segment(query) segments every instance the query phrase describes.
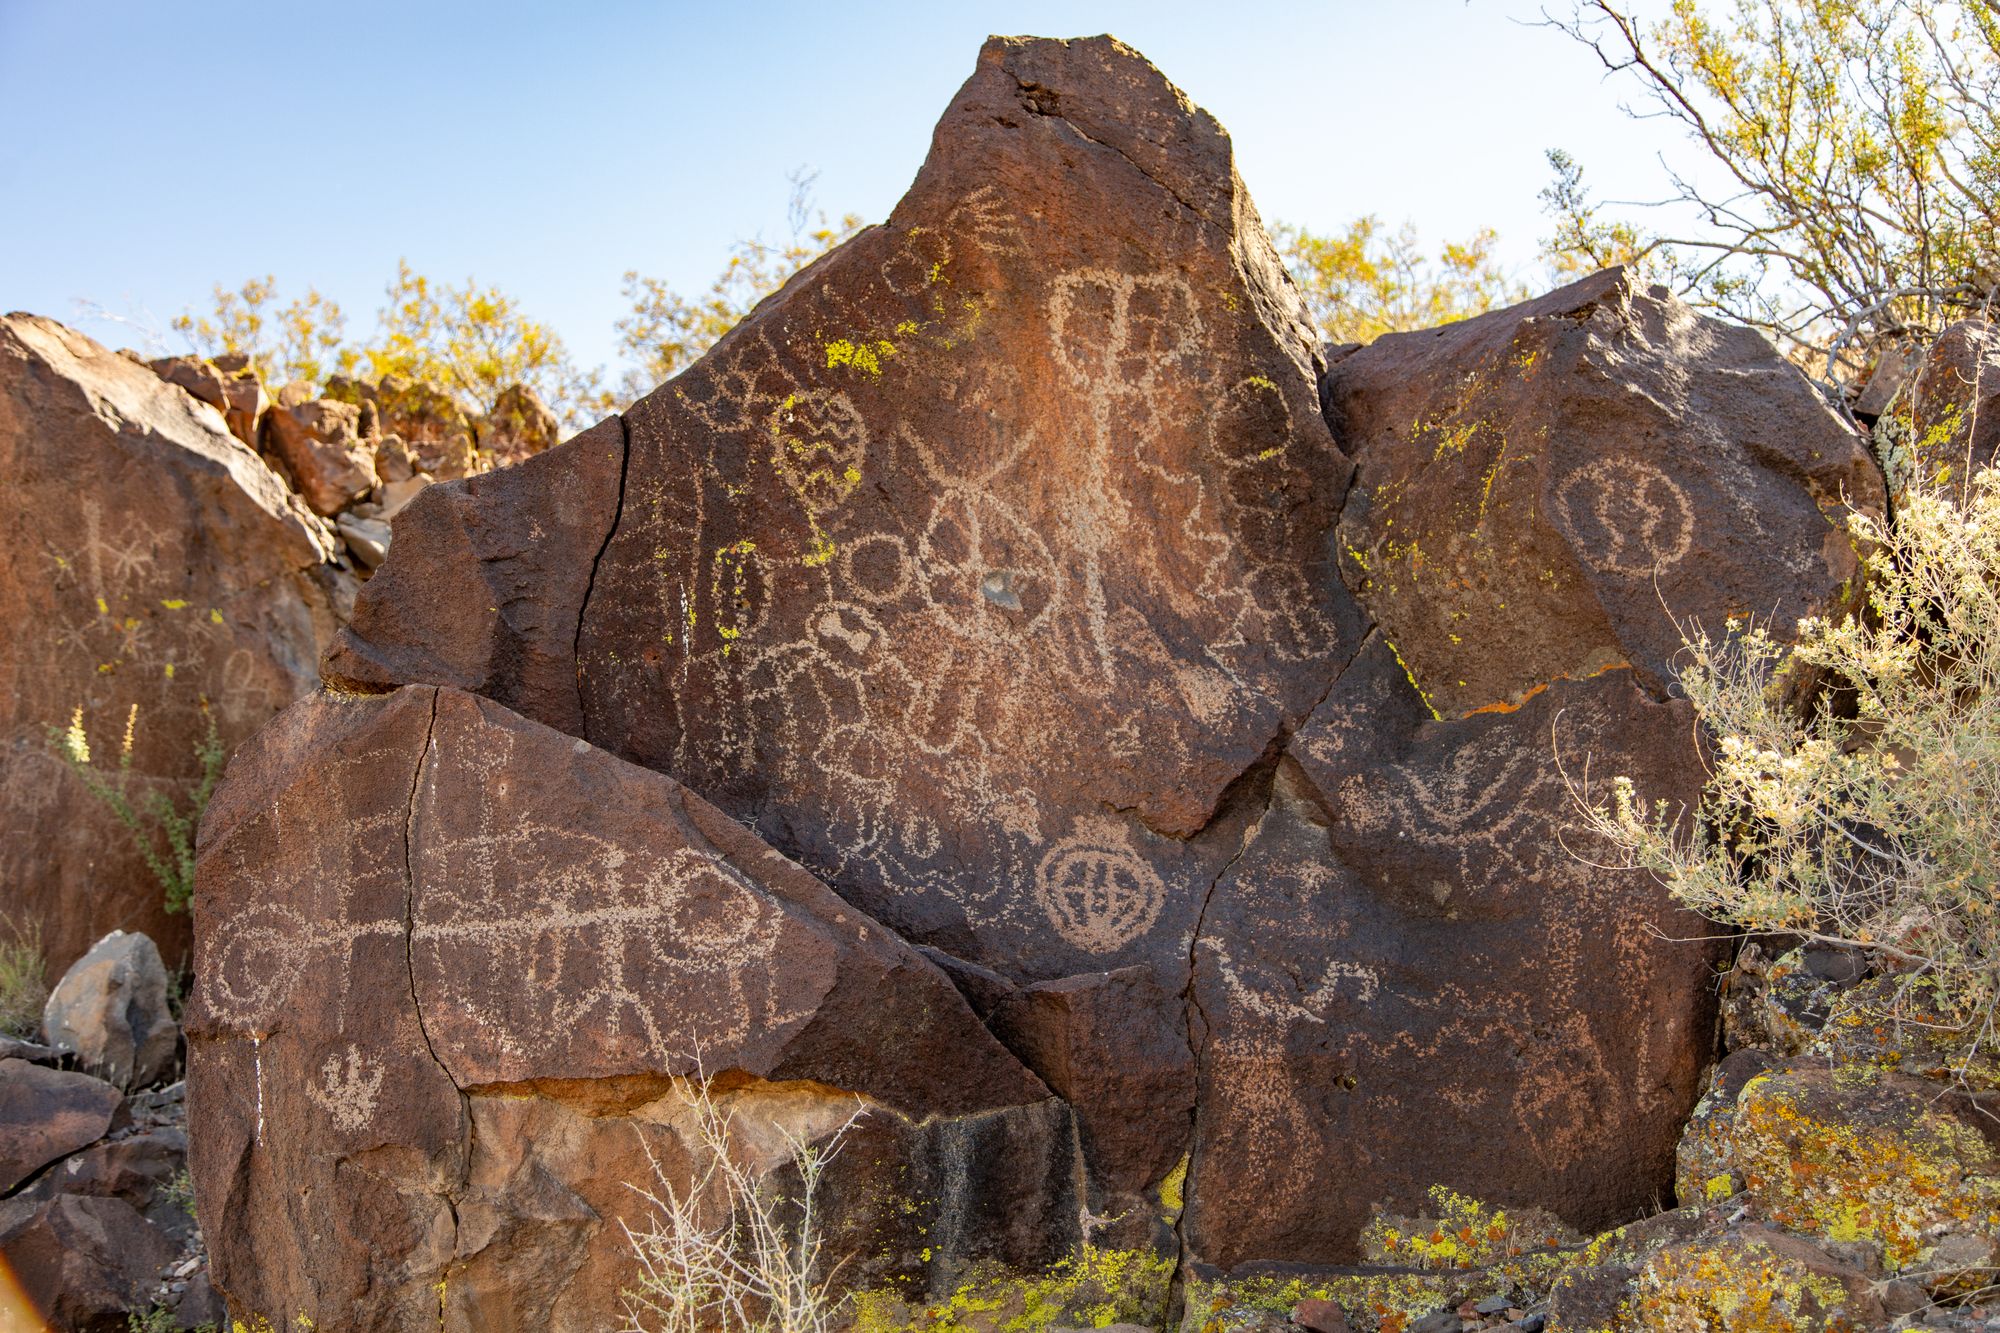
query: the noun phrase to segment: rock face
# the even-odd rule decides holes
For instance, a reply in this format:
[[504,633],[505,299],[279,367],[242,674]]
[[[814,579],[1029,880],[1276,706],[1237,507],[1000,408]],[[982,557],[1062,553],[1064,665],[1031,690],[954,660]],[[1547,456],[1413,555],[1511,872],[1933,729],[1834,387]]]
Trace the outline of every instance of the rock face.
[[233,745],[311,686],[319,638],[331,632],[325,597],[311,575],[332,550],[325,528],[288,497],[283,482],[226,429],[222,414],[138,365],[47,319],[13,314],[0,319],[0,511],[10,537],[0,549],[0,829],[0,884],[20,925],[38,924],[53,977],[111,929],[144,930],[175,961],[185,954],[187,920],[163,912],[163,896],[121,824],[52,751],[48,733],[79,710],[98,762],[113,769],[128,722],[135,740],[126,789],[136,802],[148,789],[181,796],[200,775],[194,751],[211,717],[224,744]]
[[45,1165],[100,1138],[108,1128],[121,1098],[110,1084],[86,1075],[50,1069],[18,1059],[0,1060],[0,1192],[9,1191]]
[[114,931],[96,944],[66,972],[51,993],[44,1010],[43,1031],[51,1048],[74,1056],[84,1070],[128,1090],[155,1082],[171,1063],[178,1047],[178,1031],[168,1003],[168,978],[156,945],[144,934]]
[[1629,664],[1652,689],[1669,680],[1681,640],[1672,617],[1695,617],[1715,633],[1726,616],[1757,614],[1781,629],[1836,600],[1858,569],[1843,527],[1829,521],[1847,502],[1880,509],[1882,480],[1862,445],[1758,332],[1708,319],[1611,269],[1523,305],[1426,332],[1388,336],[1336,363],[1326,381],[1327,413],[1360,468],[1339,525],[1346,572],[1432,706],[1450,718],[1493,706],[1511,707],[1557,678],[1580,679]]
[[[455,953],[431,945],[514,900],[569,902],[616,847],[642,864],[667,832],[596,832],[642,789],[713,820],[810,894],[824,884],[884,947],[920,946],[972,1007],[876,994],[899,1038],[827,1074],[816,1054],[711,1053],[710,1064],[774,1083],[809,1076],[914,1117],[946,1094],[886,1091],[937,1024],[984,1052],[972,1012],[1025,1069],[952,1115],[1074,1115],[1076,1224],[1038,1173],[1049,1130],[996,1130],[952,1188],[969,1208],[1014,1198],[1009,1248],[1135,1252],[1158,1292],[1090,1318],[1165,1319],[1168,1274],[1353,1261],[1371,1207],[1411,1213],[1438,1183],[1589,1227],[1631,1216],[1672,1187],[1675,1143],[1712,1051],[1711,951],[1647,876],[1590,868],[1558,762],[1685,800],[1701,781],[1687,710],[1663,698],[1675,614],[1827,610],[1856,567],[1827,510],[1880,492],[1866,454],[1774,352],[1606,273],[1524,308],[1345,356],[1329,373],[1213,120],[1118,42],[995,39],[940,124],[926,165],[891,217],[800,274],[690,370],[622,415],[507,472],[427,488],[397,519],[395,548],[323,665],[341,689],[389,695],[303,704],[235,769],[204,837],[204,982],[190,1063],[214,1130],[196,1140],[206,1208],[250,1225],[217,1275],[232,1296],[272,1314],[302,1301],[366,1327],[391,1286],[311,1269],[250,1239],[399,1218],[410,1292],[471,1246],[497,1269],[529,1252],[507,1227],[446,1226],[440,1200],[524,1172],[596,1188],[558,1095],[488,1097],[486,1087],[683,1072],[605,1015],[563,1025],[568,983],[514,993],[493,963],[501,928],[483,926]],[[340,1150],[294,1092],[317,1071],[399,1109]],[[528,792],[543,835],[531,850],[431,856]],[[462,1117],[486,1114],[565,1147],[468,1165]],[[966,1270],[951,1256],[842,1276],[915,1298],[948,1292]],[[346,1152],[381,1160],[400,1153],[377,1201],[307,1187]],[[756,975],[785,995],[816,955],[783,945]],[[931,1170],[899,1120],[875,1159]],[[702,928],[667,924],[661,950],[700,950]],[[692,994],[656,1014],[699,1025],[711,1011]],[[443,734],[486,775],[459,782]],[[380,819],[377,852],[339,830]],[[479,1025],[453,1020],[453,995],[474,995]],[[823,1006],[809,1032],[862,1021]],[[273,1222],[308,1195],[327,1215]],[[583,1309],[551,1295],[527,1322]],[[560,949],[509,947],[523,969]],[[327,792],[376,792],[340,814]],[[345,988],[398,999],[361,1010]]]
[[[695,1052],[781,1121],[821,1134],[862,1109],[861,1145],[832,1189],[846,1197],[837,1226],[868,1243],[856,1263],[878,1282],[923,1265],[917,1251],[1030,1266],[1054,1261],[1075,1229],[1074,1138],[1066,1108],[988,1033],[939,969],[746,830],[674,782],[458,690],[409,688],[383,699],[315,699],[298,704],[241,753],[204,826],[197,985],[190,1017],[191,1099],[201,1117],[191,1162],[206,1217],[229,1219],[210,1235],[215,1276],[236,1309],[350,1329],[405,1328],[422,1316],[452,1329],[608,1327],[630,1273],[617,1221],[645,1222],[644,1200],[626,1186],[686,1165],[677,1077],[695,1072]],[[965,1153],[980,1153],[976,1185],[962,1179]]]
[[1908,424],[1914,464],[1929,478],[1960,488],[1976,472],[1992,466],[2000,450],[2000,331],[1987,321],[1971,320],[1949,327],[1932,347],[1909,390],[1901,415]]

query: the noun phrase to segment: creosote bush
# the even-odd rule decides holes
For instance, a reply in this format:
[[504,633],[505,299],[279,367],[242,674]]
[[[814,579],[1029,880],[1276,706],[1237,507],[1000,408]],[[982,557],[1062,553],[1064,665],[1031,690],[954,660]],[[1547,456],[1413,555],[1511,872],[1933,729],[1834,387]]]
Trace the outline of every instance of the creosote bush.
[[824,1173],[865,1108],[860,1105],[832,1134],[818,1139],[804,1131],[781,1129],[784,1147],[800,1181],[796,1196],[788,1198],[740,1150],[733,1111],[721,1105],[700,1071],[687,1084],[693,1138],[686,1145],[693,1162],[691,1181],[678,1187],[655,1162],[655,1190],[632,1186],[645,1198],[650,1216],[641,1228],[620,1224],[639,1267],[638,1283],[622,1292],[627,1316],[620,1333],[699,1333],[720,1328],[731,1333],[827,1333],[844,1326],[845,1301],[831,1294],[833,1273],[822,1270],[824,1239],[816,1198]]
[[[1894,979],[1905,1021],[1942,1020],[1956,1041],[1959,1071],[1992,1045],[2000,978],[2000,571],[2000,474],[1988,471],[1961,492],[1911,477],[1893,525],[1856,513],[1848,522],[1866,557],[1869,615],[1801,620],[1795,644],[1781,644],[1762,626],[1732,620],[1721,641],[1694,628],[1679,681],[1715,741],[1711,777],[1693,817],[1643,798],[1629,778],[1616,778],[1610,801],[1585,804],[1588,821],[1631,865],[1652,871],[1687,905],[1713,919],[1748,929],[1861,947]],[[1813,675],[1837,684],[1803,714],[1787,704],[1798,683]]]
[[139,711],[135,703],[128,714],[116,769],[108,773],[94,765],[80,707],[74,711],[68,728],[50,730],[55,749],[94,796],[103,802],[129,831],[146,864],[163,890],[166,910],[171,913],[187,910],[194,888],[195,834],[202,814],[221,775],[226,757],[213,713],[203,701],[206,732],[193,749],[200,773],[184,811],[170,793],[148,789],[135,803],[128,790]]

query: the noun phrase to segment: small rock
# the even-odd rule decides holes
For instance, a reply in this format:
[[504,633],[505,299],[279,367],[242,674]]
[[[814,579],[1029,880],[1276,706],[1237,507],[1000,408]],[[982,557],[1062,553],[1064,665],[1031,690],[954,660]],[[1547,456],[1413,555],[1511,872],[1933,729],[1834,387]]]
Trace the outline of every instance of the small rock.
[[105,936],[69,968],[50,995],[44,1010],[44,1031],[52,1049],[75,1056],[84,1070],[123,1088],[143,1087],[159,1078],[172,1063],[179,1036],[168,1002],[167,974],[155,944],[145,934],[114,931]]
[[115,1086],[89,1075],[49,1069],[20,1060],[0,1060],[0,1192],[9,1191],[43,1167],[101,1138],[111,1127],[121,1099]]
[[1477,1302],[1473,1307],[1474,1313],[1486,1317],[1506,1312],[1510,1308],[1511,1302],[1506,1296],[1493,1296]]
[[1321,1299],[1308,1299],[1298,1303],[1292,1313],[1292,1322],[1311,1333],[1350,1333],[1350,1327],[1344,1308],[1334,1301]]
[[1929,1296],[1920,1283],[1906,1279],[1896,1279],[1883,1284],[1879,1291],[1879,1297],[1886,1313],[1892,1316],[1901,1316],[1914,1314],[1927,1308],[1931,1303]]
[[60,1059],[59,1054],[50,1047],[34,1042],[0,1035],[0,1059],[22,1059],[38,1064],[53,1065]]
[[429,474],[418,472],[395,481],[387,480],[376,489],[375,496],[380,509],[379,517],[385,521],[390,520],[406,506],[427,486],[434,480]]
[[182,1330],[197,1330],[206,1327],[223,1327],[227,1319],[227,1312],[212,1284],[204,1265],[189,1280],[175,1309],[176,1327]]
[[1408,1333],[1461,1333],[1463,1322],[1457,1313],[1448,1309],[1442,1309],[1424,1316],[1408,1325]]
[[1807,971],[1820,980],[1840,985],[1850,984],[1861,979],[1866,972],[1867,964],[1858,952],[1826,946],[1813,946],[1803,949],[1802,960]]
[[375,444],[360,435],[360,409],[353,404],[327,400],[313,400],[290,406],[288,402],[293,386],[286,386],[278,406],[265,414],[262,436],[265,449],[278,458],[297,490],[314,512],[330,518],[377,485]]
[[391,530],[388,523],[379,518],[358,518],[348,513],[341,513],[335,523],[359,563],[371,571],[380,566],[387,556],[391,540]]

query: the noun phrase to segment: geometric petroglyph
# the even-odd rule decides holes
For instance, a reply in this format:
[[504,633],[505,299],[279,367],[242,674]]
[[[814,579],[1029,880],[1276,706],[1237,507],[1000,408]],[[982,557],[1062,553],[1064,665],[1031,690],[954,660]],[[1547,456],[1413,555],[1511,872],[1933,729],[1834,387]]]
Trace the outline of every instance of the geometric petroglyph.
[[1599,459],[1573,472],[1556,488],[1556,506],[1564,531],[1580,546],[1583,560],[1599,572],[1629,577],[1650,577],[1681,561],[1691,549],[1694,532],[1694,507],[1679,484],[1654,465],[1637,459]]
[[[664,1056],[692,1040],[727,1046],[800,1016],[778,1011],[772,986],[786,915],[732,866],[709,854],[686,848],[646,856],[578,831],[526,823],[499,832],[458,839],[439,846],[436,884],[421,884],[412,941],[415,954],[436,963],[428,978],[440,987],[439,1003],[455,1008],[481,1026],[511,1024],[512,1031],[494,1034],[496,1046],[562,1042],[579,1029],[616,1036],[631,1027],[643,1034],[647,1048]],[[685,1030],[693,1015],[701,1017],[699,1033]]]
[[1256,985],[1244,978],[1223,940],[1209,937],[1200,942],[1214,958],[1220,978],[1236,1002],[1238,1015],[1254,1014],[1283,1028],[1295,1022],[1323,1023],[1334,1002],[1343,991],[1359,1004],[1371,1003],[1380,991],[1380,973],[1365,964],[1336,959],[1327,963],[1310,985],[1302,985],[1298,977],[1287,976],[1283,985]]
[[[671,1055],[689,1040],[727,1045],[798,1018],[778,1004],[774,966],[786,915],[727,862],[685,847],[658,856],[638,854],[580,832],[522,822],[504,832],[442,840],[423,854],[436,859],[418,877],[415,918],[312,919],[281,903],[263,902],[232,914],[214,929],[215,964],[206,980],[212,1012],[247,1033],[269,1032],[311,970],[347,974],[354,946],[373,937],[408,937],[411,956],[442,989],[437,1002],[463,1014],[482,1037],[510,1051],[531,1043],[561,1045],[577,1031],[617,1034],[630,1025],[656,1054]],[[359,1115],[366,1070],[334,1071],[314,1100],[337,1100],[341,1115]],[[689,1015],[700,1015],[700,1032],[684,1030]]]
[[1038,866],[1036,889],[1041,906],[1064,939],[1092,953],[1109,953],[1127,945],[1145,933],[1159,917],[1165,898],[1165,888],[1157,872],[1135,852],[1123,827],[1111,819],[1082,820],[1076,831],[1048,851]]
[[1528,825],[1545,817],[1539,795],[1555,781],[1542,757],[1523,746],[1505,744],[1491,753],[1474,744],[1465,744],[1423,767],[1391,768],[1386,782],[1379,776],[1352,778],[1342,785],[1350,820],[1357,830],[1396,837],[1443,849],[1457,857],[1461,886],[1490,883],[1506,874],[1521,878],[1540,868],[1540,831]]

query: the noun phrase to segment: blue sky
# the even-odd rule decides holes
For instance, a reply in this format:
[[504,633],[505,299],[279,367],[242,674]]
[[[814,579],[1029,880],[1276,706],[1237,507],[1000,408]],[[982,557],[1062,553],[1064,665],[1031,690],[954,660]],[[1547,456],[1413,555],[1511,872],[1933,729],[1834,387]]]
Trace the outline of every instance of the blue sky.
[[[967,75],[988,32],[1115,33],[1140,49],[1233,133],[1241,169],[1264,216],[1328,229],[1364,212],[1414,221],[1432,241],[1493,225],[1523,277],[1532,274],[1546,147],[1567,146],[1607,195],[1658,195],[1660,150],[1685,163],[1689,150],[1617,109],[1629,86],[1605,81],[1591,53],[1535,22],[1541,0],[1329,0],[1321,4],[1205,3],[645,4],[398,3],[169,5],[103,0],[0,0],[0,78],[11,125],[0,141],[0,309],[26,309],[78,323],[108,343],[133,345],[223,283],[272,272],[287,295],[312,284],[348,308],[351,332],[365,332],[400,255],[435,277],[498,284],[561,333],[583,364],[615,367],[620,275],[629,268],[704,287],[736,237],[783,234],[788,171],[815,168],[825,209],[883,218],[921,163],[935,118]],[[136,321],[132,329],[80,316],[80,299]]]

